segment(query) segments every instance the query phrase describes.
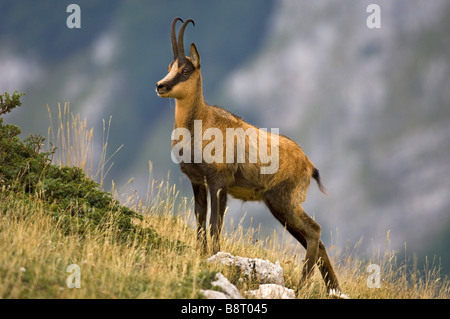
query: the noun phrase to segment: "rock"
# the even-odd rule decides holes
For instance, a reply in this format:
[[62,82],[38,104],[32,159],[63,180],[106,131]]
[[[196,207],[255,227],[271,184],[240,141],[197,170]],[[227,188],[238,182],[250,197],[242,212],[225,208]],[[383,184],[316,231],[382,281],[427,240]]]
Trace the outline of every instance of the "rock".
[[235,286],[229,282],[227,278],[220,273],[215,274],[215,281],[211,282],[212,286],[219,287],[223,292],[212,290],[199,290],[207,299],[243,299],[243,297]]
[[261,284],[257,290],[246,291],[245,294],[251,297],[259,299],[294,299],[296,298],[294,290],[285,287],[281,285],[275,284]]
[[202,294],[208,299],[232,299],[230,296],[222,292],[217,291],[213,290],[203,290],[203,289],[199,291]]
[[208,262],[218,262],[226,265],[235,266],[239,267],[244,274],[249,277],[258,280],[263,284],[267,284],[271,283],[280,285],[284,286],[283,270],[277,260],[275,264],[268,260],[264,260],[256,258],[250,258],[244,257],[234,256],[229,253],[224,252],[220,252],[215,255],[207,259]]
[[342,293],[341,291],[333,289],[330,289],[328,296],[333,299],[350,299],[350,297],[346,294]]

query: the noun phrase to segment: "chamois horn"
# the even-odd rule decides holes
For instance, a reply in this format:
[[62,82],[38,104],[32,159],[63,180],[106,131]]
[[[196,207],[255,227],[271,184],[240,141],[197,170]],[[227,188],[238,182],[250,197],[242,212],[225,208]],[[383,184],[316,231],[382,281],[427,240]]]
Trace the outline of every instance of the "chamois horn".
[[171,27],[171,41],[174,58],[174,61],[178,56],[178,48],[177,44],[176,33],[175,29],[177,21],[179,21],[183,22],[183,20],[179,17],[175,17],[172,22]]
[[179,61],[184,61],[185,59],[184,45],[183,41],[184,35],[184,31],[188,23],[191,22],[195,27],[195,24],[193,20],[191,19],[186,19],[188,20],[184,21],[179,31],[178,40],[178,55]]

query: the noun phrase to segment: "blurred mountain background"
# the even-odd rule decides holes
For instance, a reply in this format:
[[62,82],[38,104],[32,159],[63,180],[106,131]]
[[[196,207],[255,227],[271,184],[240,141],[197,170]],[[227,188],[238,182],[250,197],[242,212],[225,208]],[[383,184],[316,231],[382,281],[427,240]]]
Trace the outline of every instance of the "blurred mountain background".
[[[170,24],[174,16],[195,19],[196,26],[186,28],[185,46],[194,41],[201,56],[205,98],[207,102],[223,106],[253,124],[266,128],[276,128],[299,143],[320,171],[330,196],[322,196],[313,182],[304,207],[321,225],[324,243],[342,249],[358,245],[359,252],[370,254],[385,245],[389,233],[389,246],[402,254],[416,253],[420,262],[440,256],[444,273],[450,273],[450,162],[450,2],[446,0],[388,0],[366,1],[301,0],[255,1],[117,1],[75,1],[81,7],[81,29],[68,29],[66,7],[74,1],[0,1],[0,92],[25,92],[22,107],[5,117],[6,121],[21,126],[24,136],[35,133],[47,134],[50,123],[46,105],[56,114],[58,103],[70,102],[71,111],[87,118],[101,144],[102,120],[112,118],[108,149],[112,152],[124,145],[113,158],[114,164],[107,177],[122,186],[134,176],[133,187],[141,196],[145,196],[149,177],[149,160],[153,165],[153,178],[166,180],[168,171],[185,196],[192,196],[189,182],[170,159],[170,136],[173,124],[174,101],[158,98],[154,91],[155,83],[165,76],[172,57],[170,42]],[[245,213],[244,225],[263,226],[262,234],[271,234],[274,226],[279,232],[283,230],[263,205],[230,200],[227,218],[239,221]],[[367,5],[377,3],[381,9],[381,29],[371,29],[366,26]]]

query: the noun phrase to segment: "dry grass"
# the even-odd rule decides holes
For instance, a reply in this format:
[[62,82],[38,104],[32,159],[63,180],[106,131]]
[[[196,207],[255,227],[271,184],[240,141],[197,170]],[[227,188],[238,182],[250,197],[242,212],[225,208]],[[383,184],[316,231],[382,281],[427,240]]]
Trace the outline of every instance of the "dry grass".
[[[123,145],[116,149],[112,154],[107,157],[108,142],[111,125],[111,116],[107,124],[103,119],[103,125],[101,151],[98,155],[94,150],[94,128],[88,128],[86,118],[81,119],[80,114],[74,115],[70,110],[69,102],[65,102],[63,106],[58,102],[58,117],[54,120],[49,106],[47,104],[47,110],[49,115],[50,125],[48,131],[48,149],[52,146],[56,147],[56,152],[53,159],[54,164],[62,166],[76,166],[82,169],[87,176],[97,181],[102,186],[104,179],[112,166],[111,159],[119,152]],[[97,162],[97,168],[94,172],[94,161]]]
[[[145,218],[140,222],[142,226],[155,228],[162,237],[172,241],[181,241],[184,245],[184,249],[174,246],[151,249],[114,241],[116,230],[114,226],[100,232],[92,231],[83,240],[77,236],[67,236],[58,227],[38,199],[28,203],[17,199],[1,198],[10,202],[8,209],[0,215],[1,277],[0,298],[198,298],[199,289],[206,288],[213,273],[220,271],[236,283],[241,292],[253,287],[251,281],[239,281],[232,269],[207,263],[195,250],[195,232],[191,226],[193,221],[191,205],[176,208],[178,212],[175,216],[170,213],[172,209],[162,196],[174,190],[165,184],[159,195],[158,205],[144,208]],[[410,270],[398,264],[395,255],[385,254],[380,260],[365,261],[353,256],[342,263],[337,270],[344,292],[353,298],[449,298],[449,280],[440,276],[437,268],[430,268],[424,277],[415,269]],[[243,231],[242,226],[223,238],[223,250],[236,255],[279,261],[284,271],[286,286],[296,290],[299,298],[328,298],[320,274],[316,272],[309,284],[303,287],[296,287],[301,274],[303,251],[298,247],[284,247],[281,241],[277,246],[272,237],[255,243],[255,230]],[[68,289],[66,282],[69,275],[66,271],[69,264],[78,264],[81,270],[81,289]],[[381,268],[381,288],[368,288],[367,281],[369,274],[365,270],[370,263],[378,263]]]
[[[163,181],[150,180],[148,195],[143,200],[132,193],[121,200],[144,216],[140,226],[154,228],[161,237],[170,242],[179,242],[183,245],[164,245],[157,247],[141,247],[131,239],[127,244],[114,241],[117,230],[113,223],[106,229],[92,231],[83,238],[65,235],[49,215],[39,198],[31,200],[18,194],[14,195],[0,189],[0,202],[6,203],[0,213],[0,298],[198,298],[200,289],[209,288],[209,283],[215,272],[220,271],[237,285],[238,289],[242,292],[253,286],[252,281],[239,281],[232,269],[208,263],[196,250],[192,199],[181,197],[175,186]],[[439,267],[431,265],[423,271],[407,267],[387,247],[384,253],[379,253],[369,260],[359,258],[353,254],[340,253],[334,258],[343,291],[352,298],[450,298],[450,281],[439,273]],[[284,271],[286,287],[296,290],[298,298],[328,298],[321,276],[317,271],[308,284],[302,287],[297,286],[303,264],[304,250],[297,244],[290,244],[282,240],[284,234],[275,234],[269,238],[259,238],[258,229],[244,230],[239,222],[222,239],[222,249],[235,255],[279,261]],[[79,116],[66,117],[68,110],[62,112],[60,107],[58,130],[50,129],[49,136],[54,136],[60,149],[54,158],[62,165],[76,165],[82,167],[91,177],[100,176],[98,172],[89,171],[94,160],[90,155],[93,132]],[[66,280],[70,274],[66,271],[69,264],[80,265],[81,288],[68,288]],[[369,275],[366,271],[369,264],[380,265],[381,288],[369,288],[367,282]],[[103,154],[99,162],[107,162]],[[99,170],[106,166],[100,163]],[[103,153],[106,154],[106,144]]]

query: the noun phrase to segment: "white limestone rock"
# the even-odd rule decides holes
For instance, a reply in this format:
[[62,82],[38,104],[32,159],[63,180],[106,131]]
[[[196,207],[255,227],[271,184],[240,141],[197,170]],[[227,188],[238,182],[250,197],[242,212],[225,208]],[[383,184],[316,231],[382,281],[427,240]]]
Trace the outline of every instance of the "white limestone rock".
[[275,264],[268,260],[264,260],[256,258],[250,258],[244,257],[234,256],[229,253],[224,252],[220,252],[215,255],[207,259],[208,262],[216,262],[231,266],[235,266],[239,267],[244,274],[250,278],[254,278],[258,280],[263,284],[267,284],[271,283],[280,285],[284,286],[283,270],[277,260]]
[[285,287],[281,285],[275,284],[261,284],[257,290],[246,291],[245,294],[252,298],[263,299],[294,299],[296,298],[294,290]]
[[199,290],[207,299],[243,299],[243,297],[238,290],[233,284],[229,282],[227,278],[220,273],[215,274],[215,281],[211,282],[211,286],[219,287],[222,291],[222,292],[214,290]]

